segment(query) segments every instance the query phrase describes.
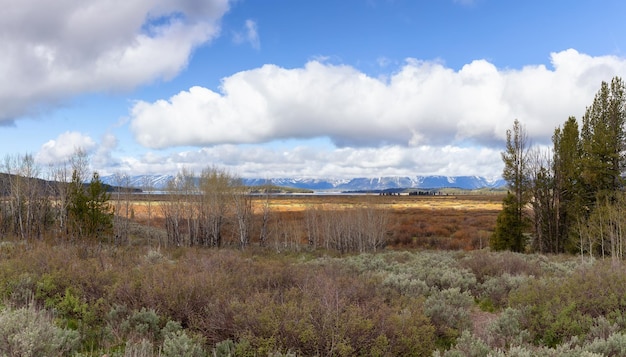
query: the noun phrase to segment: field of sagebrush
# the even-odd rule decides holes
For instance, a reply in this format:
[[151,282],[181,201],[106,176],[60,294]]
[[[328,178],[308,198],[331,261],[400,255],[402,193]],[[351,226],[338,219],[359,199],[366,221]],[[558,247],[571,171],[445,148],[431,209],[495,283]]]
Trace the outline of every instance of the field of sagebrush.
[[156,249],[143,246],[116,247],[97,244],[3,243],[0,248],[0,294],[4,303],[0,313],[0,351],[8,355],[213,356],[297,355],[302,356],[430,356],[524,356],[528,355],[569,356],[623,355],[626,344],[626,269],[601,261],[588,262],[576,257],[528,255],[474,251],[391,251],[341,256],[326,252],[276,254],[271,251],[193,248]]
[[[264,247],[253,242],[243,250],[227,244],[223,248],[160,246],[159,200],[150,201],[150,216],[148,220],[145,200],[133,202],[129,242],[119,245],[90,241],[48,239],[24,242],[5,238],[0,243],[0,355],[24,356],[486,356],[626,356],[626,267],[607,261],[563,255],[555,256],[493,252],[485,247],[501,202],[495,197],[384,197],[312,196],[304,198],[284,196],[271,199],[274,241]],[[387,244],[374,252],[348,253],[311,246],[307,241],[307,217],[314,216],[330,228],[317,233],[332,234],[333,224],[343,224],[356,217],[347,213],[359,205],[386,212]]]

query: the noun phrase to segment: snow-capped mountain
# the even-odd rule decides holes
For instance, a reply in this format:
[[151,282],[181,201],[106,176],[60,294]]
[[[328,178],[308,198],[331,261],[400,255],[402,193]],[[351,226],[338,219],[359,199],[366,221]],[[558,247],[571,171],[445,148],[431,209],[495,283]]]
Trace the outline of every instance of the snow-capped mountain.
[[[456,188],[467,189],[494,188],[504,187],[506,183],[503,179],[477,176],[414,176],[410,177],[390,176],[389,177],[367,178],[337,179],[291,178],[274,178],[270,179],[250,178],[243,179],[244,184],[251,186],[257,186],[270,183],[277,186],[288,187],[318,191],[355,191],[401,189],[407,188],[424,189]],[[166,188],[168,181],[175,177],[170,175],[146,175],[130,176],[127,180],[120,180],[119,176],[112,175],[101,177],[103,182],[114,186],[127,186],[144,189],[149,187],[154,190],[162,190]]]

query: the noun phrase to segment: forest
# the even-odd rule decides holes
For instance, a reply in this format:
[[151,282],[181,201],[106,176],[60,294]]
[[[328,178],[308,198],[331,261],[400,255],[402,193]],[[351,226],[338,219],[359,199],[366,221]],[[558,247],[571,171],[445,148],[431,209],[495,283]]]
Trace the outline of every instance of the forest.
[[488,192],[434,196],[310,195],[273,195],[271,186],[252,194],[233,173],[211,165],[198,174],[182,169],[164,193],[154,194],[146,181],[145,187],[130,187],[128,177],[120,174],[116,186],[103,185],[97,172],[90,172],[88,155],[80,149],[61,167],[39,168],[31,154],[6,156],[0,167],[0,356],[562,356],[626,356],[626,268],[623,264],[625,216],[622,176],[626,163],[624,82],[616,78],[603,84],[580,122],[573,116],[554,132],[552,148],[532,147],[524,125],[515,119],[502,154],[508,193]]

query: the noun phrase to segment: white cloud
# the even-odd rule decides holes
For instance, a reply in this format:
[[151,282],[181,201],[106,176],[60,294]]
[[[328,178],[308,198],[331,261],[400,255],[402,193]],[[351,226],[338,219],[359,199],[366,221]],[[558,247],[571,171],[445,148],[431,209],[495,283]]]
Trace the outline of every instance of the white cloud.
[[24,115],[32,115],[78,93],[94,91],[113,91],[127,89],[158,79],[170,79],[186,66],[190,54],[195,47],[212,39],[219,33],[219,20],[229,8],[228,0],[197,1],[147,0],[128,1],[116,0],[95,0],[89,1],[67,0],[44,2],[35,0],[11,1],[9,5],[6,1],[0,14],[0,75],[3,79],[0,85],[0,122],[9,121]]
[[473,147],[463,148],[451,146],[436,147],[432,146],[410,147],[393,145],[376,148],[336,148],[329,145],[320,146],[310,141],[303,141],[297,146],[289,149],[279,148],[263,145],[220,145],[168,154],[151,152],[140,158],[134,157],[121,158],[119,164],[110,172],[119,171],[131,174],[174,174],[182,168],[198,173],[203,169],[213,165],[224,168],[242,177],[261,178],[294,177],[321,178],[345,178],[383,176],[449,175],[475,175],[493,177],[501,175],[500,149],[478,148]]
[[117,160],[112,157],[112,151],[118,147],[118,141],[117,137],[110,133],[108,133],[103,136],[99,145],[95,151],[92,160],[93,165],[96,167],[114,167],[118,165]]
[[254,49],[260,49],[260,40],[258,32],[258,28],[257,23],[253,20],[249,19],[245,21],[244,28],[241,32],[235,32],[233,36],[233,41],[238,44],[246,42],[250,44]]
[[43,144],[39,151],[35,156],[37,162],[44,165],[52,165],[65,162],[80,149],[88,153],[92,152],[97,146],[96,142],[89,136],[78,132],[72,132],[68,131],[59,135],[56,139],[51,140]]
[[591,57],[571,49],[551,54],[552,69],[541,65],[525,67],[521,69],[499,69],[485,60],[476,60],[455,71],[439,63],[408,59],[405,65],[386,79],[373,78],[349,66],[333,65],[313,60],[301,68],[287,69],[272,65],[241,72],[223,79],[219,93],[203,87],[193,87],[170,98],[152,103],[138,101],[131,110],[131,127],[138,142],[147,147],[200,146],[221,144],[262,143],[278,139],[328,137],[339,147],[428,146],[436,147],[477,145],[500,146],[505,132],[516,118],[526,125],[529,135],[538,142],[548,142],[554,129],[572,115],[580,116],[591,102],[602,81],[609,81],[614,75],[626,76],[626,59],[611,56]]

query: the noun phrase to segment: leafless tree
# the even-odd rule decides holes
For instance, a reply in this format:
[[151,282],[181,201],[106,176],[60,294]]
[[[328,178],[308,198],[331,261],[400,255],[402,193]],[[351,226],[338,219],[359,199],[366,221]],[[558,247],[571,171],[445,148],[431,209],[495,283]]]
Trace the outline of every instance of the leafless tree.
[[240,248],[244,249],[250,242],[250,232],[252,228],[253,211],[252,206],[252,200],[248,189],[242,184],[241,180],[236,180],[231,189],[232,191],[232,199],[239,239]]
[[201,175],[199,184],[202,203],[202,210],[201,214],[203,231],[205,232],[206,236],[204,240],[204,244],[209,246],[218,247],[222,245],[222,232],[229,208],[230,193],[232,182],[232,175],[225,170],[214,167],[210,167],[203,170]]
[[262,187],[262,196],[260,204],[260,226],[259,243],[262,247],[266,246],[269,238],[270,233],[269,229],[270,225],[271,212],[270,199],[270,185]]
[[129,241],[129,225],[131,217],[130,196],[131,191],[130,182],[130,178],[127,174],[119,173],[120,172],[114,174],[115,188],[115,199],[116,203],[115,207],[114,224],[114,230],[115,244],[121,244]]
[[152,241],[151,221],[152,215],[152,205],[151,205],[154,188],[152,181],[149,176],[143,176],[142,181],[142,189],[145,194],[145,197],[147,201],[147,223],[149,235],[149,240]]

